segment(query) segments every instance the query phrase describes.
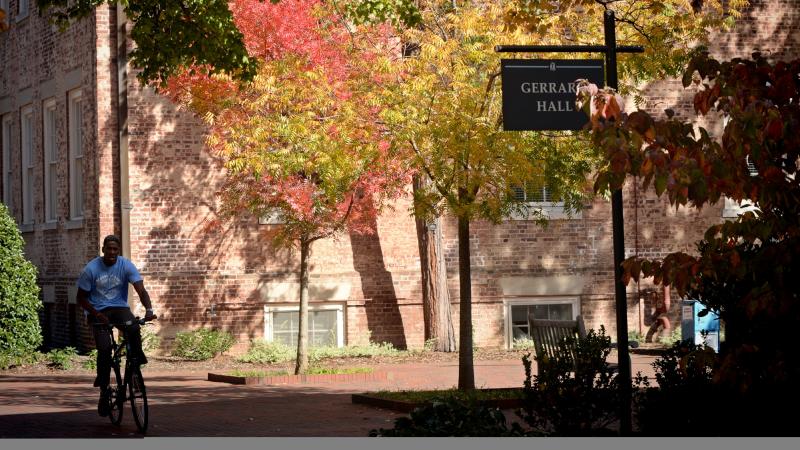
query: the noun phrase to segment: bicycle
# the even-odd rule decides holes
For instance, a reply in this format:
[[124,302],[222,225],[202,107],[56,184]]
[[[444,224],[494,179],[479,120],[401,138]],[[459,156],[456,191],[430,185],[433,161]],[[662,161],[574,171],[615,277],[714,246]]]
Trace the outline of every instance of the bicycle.
[[[120,425],[123,415],[123,408],[126,400],[130,401],[133,417],[137,427],[142,434],[146,432],[148,425],[148,406],[145,386],[141,372],[139,362],[136,358],[131,356],[131,351],[127,334],[127,327],[133,324],[133,320],[122,324],[103,324],[109,331],[112,348],[111,374],[114,378],[109,385],[110,392],[108,396],[109,406],[109,418],[112,424]],[[120,342],[116,341],[114,334],[115,327],[121,330]],[[123,354],[126,358],[125,362],[124,379],[121,375],[121,366]],[[147,321],[143,318],[136,317],[134,320],[141,326],[145,325]]]

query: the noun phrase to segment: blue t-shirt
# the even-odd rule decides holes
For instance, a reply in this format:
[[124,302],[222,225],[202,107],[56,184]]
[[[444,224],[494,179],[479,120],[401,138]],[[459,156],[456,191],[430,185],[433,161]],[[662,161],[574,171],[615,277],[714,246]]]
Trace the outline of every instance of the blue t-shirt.
[[137,269],[131,261],[119,255],[115,264],[107,267],[102,258],[98,257],[89,262],[84,269],[77,283],[78,288],[89,292],[89,301],[97,311],[112,307],[128,307],[128,283],[134,283],[143,280]]

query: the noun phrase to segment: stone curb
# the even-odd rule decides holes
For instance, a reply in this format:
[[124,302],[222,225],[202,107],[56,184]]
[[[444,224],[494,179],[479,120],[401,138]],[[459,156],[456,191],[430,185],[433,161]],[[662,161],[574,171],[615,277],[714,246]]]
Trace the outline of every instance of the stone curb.
[[368,373],[338,374],[317,374],[295,375],[283,375],[259,377],[247,377],[226,375],[222,374],[208,373],[208,381],[217,382],[222,382],[240,385],[280,385],[291,384],[314,383],[358,382],[375,381],[384,381],[390,378],[386,372],[380,371],[375,371]]

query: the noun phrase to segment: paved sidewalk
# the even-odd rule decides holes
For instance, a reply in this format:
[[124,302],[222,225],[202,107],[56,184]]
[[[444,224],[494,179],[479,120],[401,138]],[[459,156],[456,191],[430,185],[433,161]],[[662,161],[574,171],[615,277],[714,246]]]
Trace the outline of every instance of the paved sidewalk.
[[[442,389],[454,387],[457,383],[458,366],[454,363],[406,364],[373,366],[388,373],[387,380],[352,383],[290,385],[281,386],[235,385],[207,381],[207,372],[159,372],[144,370],[150,408],[150,425],[147,436],[157,437],[201,437],[210,436],[233,437],[313,437],[332,436],[365,437],[371,429],[392,427],[394,419],[403,415],[383,408],[351,404],[351,394],[370,391],[412,389]],[[118,427],[111,425],[108,419],[99,417],[96,412],[97,390],[91,386],[93,377],[86,375],[0,375],[0,438],[139,438],[129,407],[124,410],[122,425]],[[522,386],[524,378],[523,366],[519,360],[502,361],[475,361],[476,386],[486,388]],[[652,356],[633,355],[633,372],[640,370],[649,374]]]

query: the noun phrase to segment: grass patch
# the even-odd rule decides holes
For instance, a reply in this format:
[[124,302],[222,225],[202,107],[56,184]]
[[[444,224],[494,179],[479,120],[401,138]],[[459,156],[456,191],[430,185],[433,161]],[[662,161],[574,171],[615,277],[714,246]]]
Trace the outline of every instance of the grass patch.
[[[367,358],[379,356],[396,356],[404,353],[395,348],[389,343],[371,343],[364,345],[350,345],[343,347],[312,347],[308,349],[308,360],[312,362],[333,358]],[[254,340],[246,354],[236,359],[240,362],[260,364],[270,364],[290,361],[296,359],[296,349],[277,342],[270,342]]]
[[343,347],[311,347],[309,350],[309,361],[317,361],[328,358],[368,358],[378,356],[394,356],[402,354],[403,352],[393,347],[391,343],[381,342],[383,343],[370,343],[366,345],[350,345]]
[[457,389],[417,391],[380,391],[368,394],[371,396],[388,400],[401,401],[413,403],[424,403],[436,400],[449,400],[453,399],[465,401],[475,400],[478,401],[490,400],[519,399],[523,397],[523,388],[515,388],[513,389],[489,389],[485,390],[477,389],[470,392],[461,391]]
[[[340,368],[333,368],[318,367],[314,368],[310,368],[306,373],[310,375],[325,374],[345,374],[368,373],[372,373],[374,369],[366,367]],[[271,371],[257,370],[237,370],[228,371],[226,375],[241,377],[265,377],[274,376],[293,375],[293,372],[286,370],[275,370]]]

